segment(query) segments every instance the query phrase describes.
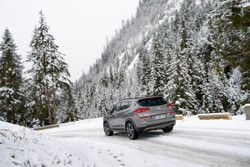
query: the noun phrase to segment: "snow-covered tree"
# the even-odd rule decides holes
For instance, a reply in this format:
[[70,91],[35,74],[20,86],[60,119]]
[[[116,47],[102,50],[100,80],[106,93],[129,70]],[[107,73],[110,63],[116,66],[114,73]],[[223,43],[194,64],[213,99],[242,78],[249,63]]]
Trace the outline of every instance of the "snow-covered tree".
[[155,37],[156,38],[153,38],[152,50],[153,58],[154,59],[152,65],[152,79],[153,95],[163,95],[163,90],[165,78],[164,67],[164,61],[163,63],[164,57],[161,44],[159,38]]
[[[40,113],[39,119],[41,123],[47,123],[48,119],[48,124],[57,123],[57,93],[62,93],[67,95],[67,109],[65,111],[69,117],[74,118],[74,113],[70,110],[68,108],[74,108],[73,97],[72,99],[71,83],[69,79],[70,75],[68,70],[68,66],[63,57],[64,55],[58,51],[58,47],[55,43],[55,39],[49,32],[49,28],[46,22],[45,23],[45,18],[42,12],[40,12],[40,17],[39,26],[35,28],[33,36],[30,44],[31,50],[28,56],[28,61],[33,63],[32,68],[28,71],[31,75],[31,79],[33,87],[34,100],[36,105],[34,106],[35,112]],[[53,107],[53,115],[51,110]],[[54,120],[51,119],[54,118]]]
[[98,117],[101,117],[106,116],[107,104],[106,96],[107,95],[103,94],[98,108],[100,113],[99,113]]
[[240,109],[241,103],[247,99],[249,95],[241,88],[242,76],[241,72],[240,67],[238,67],[232,70],[232,72],[231,77],[230,75],[229,81],[228,96],[227,94],[229,101],[228,99],[229,105],[229,112],[235,115],[242,112]]
[[25,114],[24,107],[24,98],[23,81],[22,74],[23,66],[21,60],[21,56],[17,54],[17,47],[9,30],[7,29],[6,29],[3,36],[3,40],[0,45],[0,54],[1,52],[0,59],[0,117],[2,117],[5,121],[10,122],[16,124],[16,123],[23,124],[23,121],[25,121],[24,114]]
[[[243,59],[242,67],[247,63],[247,55],[235,56],[239,58],[235,59],[231,55],[235,53],[235,49],[239,51],[237,48],[239,45],[243,51],[245,47],[244,40],[239,39],[241,38],[246,39],[246,35],[247,33],[241,30],[237,30],[235,25],[233,27],[233,22],[231,18],[234,12],[232,10],[232,6],[234,6],[235,1],[229,0],[227,1],[215,1],[214,8],[210,15],[208,22],[209,34],[207,42],[207,46],[209,46],[210,50],[209,58],[206,63],[207,73],[207,80],[205,84],[207,88],[204,95],[207,100],[205,100],[203,110],[209,110],[209,112],[225,112],[229,111],[235,114],[238,109],[240,104],[245,100],[237,101],[238,107],[233,107],[233,102],[228,95],[228,92],[231,92],[232,87],[228,85],[231,85],[229,79],[232,74],[232,68],[237,67]],[[248,67],[243,67],[246,74]],[[236,97],[240,95],[241,97],[241,91],[235,91],[239,93]],[[248,76],[243,79],[247,80]],[[247,83],[245,88],[247,91]],[[242,88],[245,86],[242,84]]]
[[140,84],[140,91],[143,93],[141,94],[150,95],[150,88],[149,88],[151,76],[150,77],[151,71],[151,64],[148,52],[146,46],[145,48],[146,43],[145,39],[138,50],[139,56],[139,60],[137,68],[138,76]]

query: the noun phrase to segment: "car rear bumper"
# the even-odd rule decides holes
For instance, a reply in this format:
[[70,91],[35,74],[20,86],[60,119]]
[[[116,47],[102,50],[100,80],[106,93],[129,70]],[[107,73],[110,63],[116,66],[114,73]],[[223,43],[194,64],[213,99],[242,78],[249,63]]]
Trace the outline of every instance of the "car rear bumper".
[[171,126],[174,126],[176,124],[176,120],[174,119],[172,120],[171,120],[160,123],[148,125],[141,127],[137,127],[137,131],[140,132],[152,130],[161,129]]

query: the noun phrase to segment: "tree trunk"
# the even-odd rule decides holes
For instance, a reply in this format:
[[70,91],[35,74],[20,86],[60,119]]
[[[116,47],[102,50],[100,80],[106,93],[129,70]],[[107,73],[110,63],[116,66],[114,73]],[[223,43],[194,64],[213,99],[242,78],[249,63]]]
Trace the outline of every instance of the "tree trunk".
[[51,126],[52,122],[51,114],[50,103],[50,97],[49,93],[48,82],[46,82],[46,87],[47,101],[48,113],[49,119],[49,123]]
[[15,106],[16,105],[12,104],[12,123],[15,124],[16,124],[15,111]]
[[57,118],[56,105],[56,94],[54,89],[53,94],[53,102],[54,116],[54,123],[57,124]]

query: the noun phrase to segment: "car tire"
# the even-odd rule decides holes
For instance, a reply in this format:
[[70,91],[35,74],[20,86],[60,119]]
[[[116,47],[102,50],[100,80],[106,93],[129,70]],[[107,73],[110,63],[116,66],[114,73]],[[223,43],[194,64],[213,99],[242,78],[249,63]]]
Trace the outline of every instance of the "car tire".
[[163,132],[167,133],[172,131],[173,130],[173,126],[169,126],[171,127],[167,127],[161,130],[163,130]]
[[106,136],[112,136],[113,135],[113,131],[111,131],[108,123],[106,122],[104,122],[103,126],[104,132]]
[[137,139],[139,136],[139,134],[136,130],[133,124],[134,123],[128,122],[126,125],[126,130],[128,138],[132,140]]

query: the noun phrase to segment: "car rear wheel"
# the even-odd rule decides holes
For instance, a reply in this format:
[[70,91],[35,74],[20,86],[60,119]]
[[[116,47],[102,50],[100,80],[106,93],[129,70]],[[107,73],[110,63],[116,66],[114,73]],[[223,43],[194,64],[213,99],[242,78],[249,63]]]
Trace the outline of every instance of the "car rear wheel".
[[173,126],[169,126],[171,127],[167,127],[163,129],[162,130],[166,133],[171,132],[173,130]]
[[112,136],[113,135],[113,131],[111,131],[109,126],[107,122],[104,122],[103,126],[105,135],[108,136]]
[[133,140],[138,138],[139,136],[139,134],[135,129],[134,125],[130,122],[128,122],[126,128],[127,135],[129,139]]

